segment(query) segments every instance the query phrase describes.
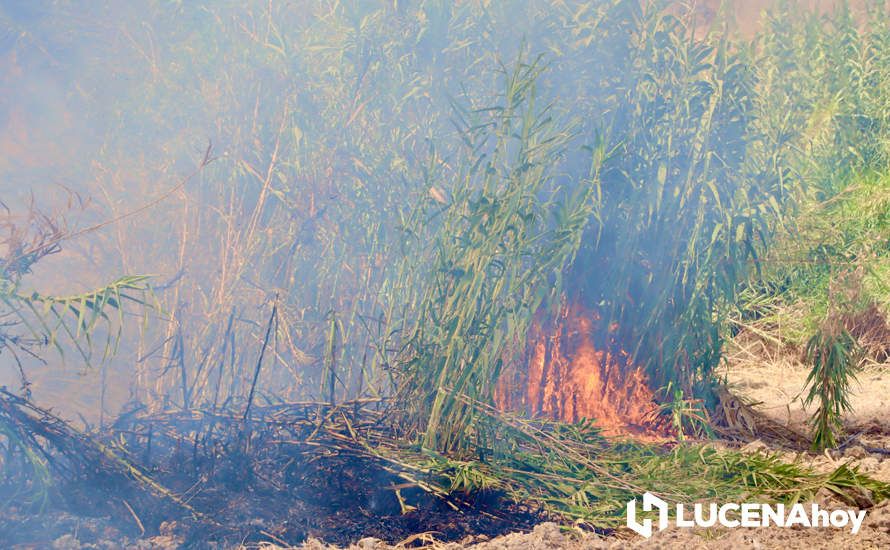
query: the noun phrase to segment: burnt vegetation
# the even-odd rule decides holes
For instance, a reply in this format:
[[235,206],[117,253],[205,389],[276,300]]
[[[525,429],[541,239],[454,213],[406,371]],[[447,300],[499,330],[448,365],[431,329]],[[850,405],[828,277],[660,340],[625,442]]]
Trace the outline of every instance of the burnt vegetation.
[[[760,436],[782,449],[821,450],[839,445],[857,372],[886,364],[890,350],[890,209],[887,126],[890,74],[890,14],[880,2],[819,15],[781,1],[765,13],[756,36],[741,37],[723,12],[703,18],[670,1],[448,3],[423,0],[370,5],[321,1],[303,10],[287,3],[147,3],[133,16],[114,2],[100,9],[55,2],[39,13],[2,10],[0,45],[14,63],[37,67],[66,49],[89,59],[57,70],[76,92],[65,97],[101,135],[49,160],[0,163],[0,177],[37,178],[48,163],[73,164],[97,205],[68,192],[67,211],[84,213],[80,226],[21,203],[22,218],[0,202],[0,362],[16,382],[0,392],[0,544],[47,544],[77,529],[79,542],[137,541],[193,547],[299,543],[312,536],[343,545],[369,535],[409,545],[524,530],[547,518],[609,535],[624,524],[624,503],[648,490],[676,502],[741,498],[742,494],[793,502],[826,491],[851,505],[870,507],[890,496],[890,486],[846,465],[822,474],[772,455],[733,451],[736,442]],[[809,434],[778,426],[728,391],[717,373],[733,338],[764,339],[794,352],[812,367],[805,400],[816,405]],[[67,296],[32,289],[41,264],[65,272],[71,248],[89,257],[105,284]],[[95,383],[77,411],[60,390],[35,385],[28,369],[65,367],[75,362]]]

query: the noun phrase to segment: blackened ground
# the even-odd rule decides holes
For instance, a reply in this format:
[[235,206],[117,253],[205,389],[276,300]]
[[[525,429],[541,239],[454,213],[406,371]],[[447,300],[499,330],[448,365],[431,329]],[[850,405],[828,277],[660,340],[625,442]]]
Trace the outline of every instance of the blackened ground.
[[172,445],[156,435],[151,455],[131,437],[130,460],[140,456],[140,466],[157,482],[185,500],[198,516],[161,494],[154,493],[110,465],[101,463],[60,485],[44,499],[33,502],[33,491],[25,491],[17,479],[9,479],[0,492],[0,548],[61,548],[66,549],[135,547],[230,548],[264,541],[295,545],[312,538],[343,546],[369,536],[395,544],[419,533],[431,533],[438,541],[458,541],[470,535],[496,536],[505,533],[528,530],[545,519],[538,511],[517,505],[493,492],[461,496],[456,509],[389,472],[377,460],[347,452],[330,451],[316,452],[301,445],[273,444],[265,438],[272,432],[253,438],[249,455],[238,451],[244,441],[221,446],[218,439],[213,446],[217,452],[208,452],[202,445],[186,446],[187,437]]
[[[142,539],[148,547],[156,546],[158,535],[170,537],[173,547],[198,548],[216,547],[227,548],[250,542],[273,541],[297,544],[311,538],[344,546],[368,536],[395,544],[417,533],[431,532],[440,541],[460,540],[469,535],[494,536],[510,532],[528,530],[543,520],[539,514],[493,495],[486,497],[477,494],[476,501],[456,512],[440,500],[428,498],[411,490],[400,491],[407,502],[418,508],[403,514],[396,499],[382,492],[377,503],[365,501],[366,494],[360,487],[351,493],[319,492],[313,500],[320,499],[326,494],[341,502],[340,506],[325,506],[301,500],[300,491],[292,491],[290,496],[263,492],[240,492],[208,490],[206,497],[195,503],[216,522],[197,521],[165,504],[153,510],[130,505],[134,510],[131,514],[120,498],[120,506],[115,506],[113,496],[100,503],[83,501],[78,498],[55,499],[42,510],[6,504],[0,508],[0,548],[52,548],[54,544],[69,548],[137,546]],[[351,495],[358,497],[351,505],[340,499]],[[139,517],[145,532],[139,526],[133,514]],[[71,546],[66,540],[77,541],[78,546]],[[217,506],[208,504],[215,499]]]

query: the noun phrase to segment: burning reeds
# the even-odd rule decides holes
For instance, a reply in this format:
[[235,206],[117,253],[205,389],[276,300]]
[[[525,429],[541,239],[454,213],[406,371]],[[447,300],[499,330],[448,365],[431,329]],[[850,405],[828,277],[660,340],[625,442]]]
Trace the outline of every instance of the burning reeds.
[[[475,456],[454,457],[408,446],[376,402],[347,402],[332,408],[322,402],[255,407],[251,417],[208,411],[129,414],[119,419],[110,433],[100,439],[75,431],[51,414],[9,394],[3,394],[4,423],[30,432],[54,479],[65,492],[63,509],[89,505],[119,520],[128,536],[157,532],[161,525],[176,525],[175,537],[186,544],[254,540],[296,543],[311,535],[345,543],[360,533],[397,542],[420,530],[435,529],[438,540],[529,527],[542,518],[572,519],[605,533],[622,525],[625,502],[643,490],[657,491],[663,498],[683,502],[756,494],[786,502],[809,498],[822,488],[860,506],[865,494],[871,503],[890,495],[890,488],[845,467],[828,474],[817,474],[774,457],[723,450],[700,444],[650,444],[606,439],[593,424],[569,425],[525,420],[462,396],[461,401],[499,428],[511,448],[478,449]],[[90,490],[79,489],[88,475]],[[59,501],[46,501],[55,510]]]
[[[287,546],[315,535],[343,544],[366,535],[421,542],[420,532],[441,540],[527,528],[544,517],[611,534],[627,521],[626,503],[645,492],[676,503],[743,497],[794,501],[824,492],[864,507],[888,497],[888,485],[844,464],[819,473],[788,457],[732,450],[738,442],[761,437],[782,451],[836,446],[862,346],[878,369],[888,354],[887,245],[888,101],[881,91],[890,80],[890,13],[876,5],[864,15],[796,13],[783,2],[764,16],[762,33],[737,35],[726,17],[665,0],[437,2],[156,2],[104,11],[85,2],[53,2],[38,12],[0,10],[0,94],[16,102],[0,108],[0,177],[0,209],[0,355],[20,390],[0,392],[0,446],[6,495],[56,511],[104,514],[122,537],[167,536],[182,546],[270,541]],[[816,404],[814,439],[780,423],[728,389],[718,373],[728,340],[739,334],[793,347],[781,330],[820,289],[855,288],[840,275],[861,271],[862,300],[849,300],[831,317],[824,299],[788,331],[813,365],[807,396]],[[40,187],[43,165],[88,190],[82,230],[36,213],[21,190]],[[63,143],[66,153],[33,155],[20,142],[66,134],[66,124],[81,129]],[[54,378],[61,356],[79,362],[81,393],[67,394],[74,382]],[[35,101],[59,123],[51,131],[27,132]],[[17,535],[1,523],[0,544]],[[60,93],[31,93],[56,82]],[[65,419],[82,413],[82,431]],[[17,202],[31,214],[14,218]]]

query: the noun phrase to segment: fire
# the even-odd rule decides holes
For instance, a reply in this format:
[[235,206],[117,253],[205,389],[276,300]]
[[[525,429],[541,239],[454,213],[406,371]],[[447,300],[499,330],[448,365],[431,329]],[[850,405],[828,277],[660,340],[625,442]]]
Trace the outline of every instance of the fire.
[[584,418],[594,420],[606,435],[663,436],[669,432],[656,416],[657,406],[643,370],[632,365],[626,353],[597,350],[592,338],[598,319],[595,313],[578,304],[563,308],[555,322],[545,322],[538,316],[529,332],[525,360],[519,363],[519,367],[506,370],[497,382],[495,389],[495,403],[501,410],[524,411],[530,416],[542,416],[567,422],[577,422]]

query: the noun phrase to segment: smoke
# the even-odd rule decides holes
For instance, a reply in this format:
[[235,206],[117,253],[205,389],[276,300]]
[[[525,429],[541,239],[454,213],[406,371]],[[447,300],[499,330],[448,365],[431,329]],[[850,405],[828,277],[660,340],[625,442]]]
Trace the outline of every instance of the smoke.
[[[71,229],[116,221],[62,243],[63,251],[36,264],[27,286],[60,295],[99,287],[122,274],[154,274],[158,307],[147,326],[131,323],[116,358],[91,369],[47,355],[48,365],[28,364],[36,397],[96,420],[100,406],[112,415],[131,397],[155,407],[244,403],[271,304],[280,299],[279,321],[259,384],[258,399],[320,399],[333,372],[337,398],[390,389],[388,371],[399,359],[417,290],[405,287],[406,275],[396,269],[415,236],[406,231],[407,220],[447,200],[448,183],[458,172],[451,163],[463,145],[452,119],[492,105],[510,63],[542,57],[548,68],[539,83],[539,104],[555,103],[551,114],[578,134],[559,165],[557,183],[571,185],[587,177],[589,147],[603,131],[628,122],[615,106],[628,99],[613,94],[626,83],[629,57],[641,8],[637,2],[453,2],[429,0],[365,3],[152,0],[147,2],[7,1],[0,4],[0,197],[13,211],[24,209],[32,196],[39,208],[65,216]],[[0,384],[16,386],[16,371],[6,354],[0,354]],[[203,160],[210,143],[213,162],[182,184]],[[716,11],[707,3],[700,11],[706,24]],[[73,195],[85,206],[65,211]]]

